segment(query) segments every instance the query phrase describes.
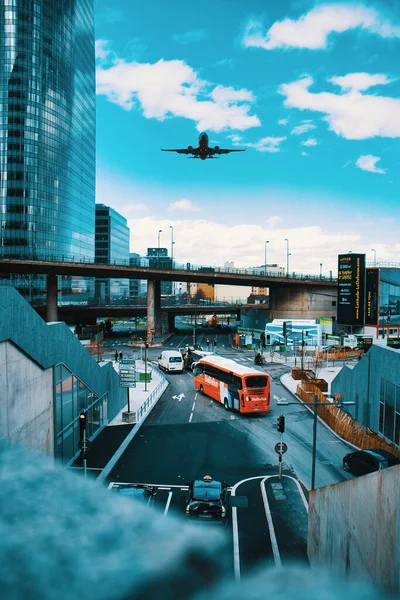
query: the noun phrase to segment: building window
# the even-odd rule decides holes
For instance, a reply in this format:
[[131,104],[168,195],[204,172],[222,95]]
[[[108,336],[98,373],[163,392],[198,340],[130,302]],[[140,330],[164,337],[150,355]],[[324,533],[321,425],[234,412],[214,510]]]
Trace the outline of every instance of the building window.
[[379,420],[379,432],[386,438],[398,444],[400,441],[400,386],[388,380],[381,378],[380,393]]
[[332,300],[332,306],[336,306],[337,303],[335,299],[333,302]]

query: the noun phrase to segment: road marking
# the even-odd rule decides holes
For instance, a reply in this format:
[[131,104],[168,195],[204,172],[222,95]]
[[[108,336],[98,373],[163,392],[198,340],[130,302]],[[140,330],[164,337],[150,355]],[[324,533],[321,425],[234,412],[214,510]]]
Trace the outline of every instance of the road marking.
[[167,514],[170,504],[173,492],[171,490],[168,495],[168,497],[164,512],[164,517]]
[[189,424],[192,420],[193,416],[193,411],[190,415],[189,420]]
[[192,409],[193,412],[195,407],[195,402],[193,402]]
[[270,537],[274,558],[276,567],[281,567],[282,565],[280,556],[272,518],[265,487],[265,482],[270,476],[263,478],[260,484],[261,492],[263,500],[265,512],[267,520]]
[[180,403],[182,399],[183,398],[185,397],[184,393],[182,393],[178,396],[176,395],[172,396],[172,399],[177,399]]
[[196,391],[195,396],[195,398],[194,398],[196,402],[197,398],[198,395]]

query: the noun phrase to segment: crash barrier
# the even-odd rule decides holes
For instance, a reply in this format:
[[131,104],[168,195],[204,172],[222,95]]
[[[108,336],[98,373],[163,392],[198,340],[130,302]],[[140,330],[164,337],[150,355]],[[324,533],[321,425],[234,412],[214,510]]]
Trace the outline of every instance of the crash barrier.
[[[332,400],[332,406],[318,406],[318,416],[334,431],[343,439],[362,449],[379,448],[389,451],[400,459],[400,449],[395,445],[390,443],[383,439],[376,433],[364,426],[354,419],[350,415],[334,405],[334,400]],[[322,393],[320,389],[308,382],[303,381],[297,388],[296,393],[299,398],[305,402],[313,402],[315,393],[318,398],[318,402],[327,402],[327,396]],[[308,407],[313,410],[312,406]]]
[[159,398],[168,386],[168,382],[164,375],[158,368],[153,365],[152,368],[160,377],[160,381],[155,388],[146,399],[143,403],[136,411],[136,418],[135,422],[139,423],[146,418],[149,410],[152,406]]

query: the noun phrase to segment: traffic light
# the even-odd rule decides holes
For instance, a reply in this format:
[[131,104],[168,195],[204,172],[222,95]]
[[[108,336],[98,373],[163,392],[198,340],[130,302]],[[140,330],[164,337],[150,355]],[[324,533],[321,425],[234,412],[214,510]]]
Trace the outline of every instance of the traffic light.
[[277,430],[279,433],[283,433],[285,430],[285,417],[282,415],[280,415],[277,419]]
[[86,428],[86,423],[87,419],[86,414],[83,410],[80,414],[79,418],[79,422],[81,439],[83,438],[83,433]]

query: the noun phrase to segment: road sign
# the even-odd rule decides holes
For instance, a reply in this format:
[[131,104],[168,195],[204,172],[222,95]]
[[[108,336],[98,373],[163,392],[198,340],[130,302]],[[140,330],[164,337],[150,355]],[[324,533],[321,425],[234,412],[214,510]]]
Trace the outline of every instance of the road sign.
[[288,448],[286,443],[282,442],[278,442],[275,446],[275,452],[278,454],[284,454],[287,450]]
[[120,360],[119,365],[120,387],[136,387],[136,365],[134,357],[129,357]]

